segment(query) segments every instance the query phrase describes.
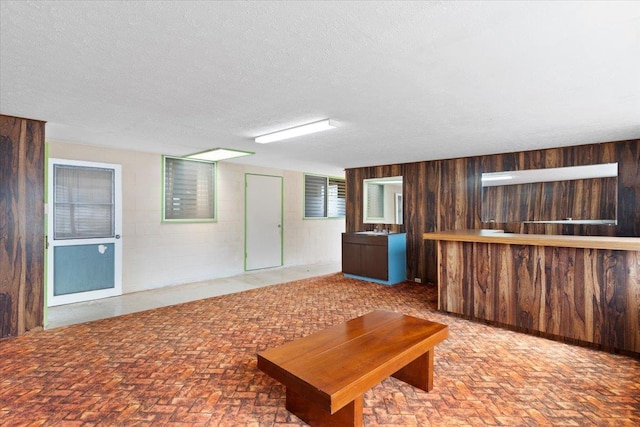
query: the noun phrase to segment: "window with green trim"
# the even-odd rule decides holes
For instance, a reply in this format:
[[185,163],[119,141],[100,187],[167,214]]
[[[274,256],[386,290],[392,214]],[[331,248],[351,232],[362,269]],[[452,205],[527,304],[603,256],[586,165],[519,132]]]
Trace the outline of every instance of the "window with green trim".
[[344,218],[346,215],[346,184],[344,179],[317,175],[304,174],[304,218]]
[[204,161],[172,157],[163,155],[163,177],[164,181],[163,194],[163,221],[216,221],[215,213],[216,163]]

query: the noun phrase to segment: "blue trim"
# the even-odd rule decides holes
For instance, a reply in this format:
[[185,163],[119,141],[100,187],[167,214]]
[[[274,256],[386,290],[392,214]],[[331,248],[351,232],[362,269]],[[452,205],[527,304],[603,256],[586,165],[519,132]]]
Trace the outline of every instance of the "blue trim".
[[406,265],[406,233],[388,234],[388,270],[389,274],[388,279],[389,284],[394,284],[407,280]]
[[396,284],[406,280],[402,280],[397,282],[385,281],[368,277],[363,276],[359,276],[345,273],[344,277],[350,278],[363,281],[371,282],[388,286]]

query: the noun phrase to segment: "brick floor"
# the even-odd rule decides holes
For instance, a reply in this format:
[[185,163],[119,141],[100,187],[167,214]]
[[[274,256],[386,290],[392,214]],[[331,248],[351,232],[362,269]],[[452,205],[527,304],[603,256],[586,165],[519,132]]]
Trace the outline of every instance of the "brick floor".
[[565,344],[478,324],[434,311],[436,290],[433,286],[405,283],[390,287],[352,280],[335,274],[78,325],[39,332],[0,342],[0,426],[59,426],[295,426],[306,425],[284,409],[284,387],[255,368],[257,352],[379,308],[391,310],[448,324],[451,336],[436,348],[434,389],[428,394],[390,377],[364,395],[364,414],[366,426],[640,426],[640,360]]

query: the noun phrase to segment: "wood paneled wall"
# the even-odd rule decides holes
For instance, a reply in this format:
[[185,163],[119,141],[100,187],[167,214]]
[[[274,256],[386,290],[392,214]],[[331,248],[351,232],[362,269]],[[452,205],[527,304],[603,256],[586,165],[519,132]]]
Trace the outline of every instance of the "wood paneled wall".
[[0,338],[20,335],[27,331],[43,327],[44,293],[44,138],[45,122],[0,115]]
[[[497,228],[512,232],[528,233],[633,236],[640,236],[640,139],[531,151],[472,157],[350,169],[346,169],[347,195],[346,232],[374,229],[372,224],[364,224],[362,212],[362,179],[402,175],[404,179],[404,225],[390,227],[394,231],[405,231],[407,235],[407,273],[409,279],[420,278],[424,281],[437,282],[437,257],[435,241],[424,241],[421,235],[425,232],[464,229]],[[573,225],[502,223],[487,224],[482,222],[482,198],[481,173],[488,172],[585,165],[618,162],[618,222],[617,226],[593,225]],[[555,199],[549,201],[552,205]]]

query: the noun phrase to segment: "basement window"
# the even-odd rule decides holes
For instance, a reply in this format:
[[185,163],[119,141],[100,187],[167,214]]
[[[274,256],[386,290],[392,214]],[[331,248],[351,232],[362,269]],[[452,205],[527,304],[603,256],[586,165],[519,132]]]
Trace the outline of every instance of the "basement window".
[[318,175],[304,174],[304,219],[319,218],[344,218],[346,215],[346,186],[345,179]]
[[216,221],[215,191],[216,187],[216,163],[212,162],[166,156],[163,156],[163,214],[162,221],[167,222],[195,222]]

